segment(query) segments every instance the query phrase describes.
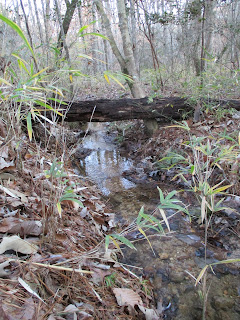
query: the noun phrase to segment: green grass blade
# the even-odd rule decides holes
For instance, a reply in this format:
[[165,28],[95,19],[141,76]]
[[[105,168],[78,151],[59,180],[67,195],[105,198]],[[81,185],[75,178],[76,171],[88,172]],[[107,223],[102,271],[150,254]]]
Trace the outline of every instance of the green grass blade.
[[24,34],[20,27],[14,22],[1,14],[0,15],[0,19],[10,26],[13,30],[17,32],[18,34],[22,39],[25,43],[32,54],[34,58],[34,53],[32,48]]
[[32,115],[30,111],[27,116],[27,128],[30,141],[32,141],[32,131],[33,133],[32,128]]
[[118,240],[130,248],[133,249],[137,250],[133,244],[127,239],[123,236],[122,236],[115,234],[111,234],[110,236],[117,239]]
[[100,37],[104,39],[104,40],[108,40],[110,39],[105,36],[99,33],[91,32],[89,33],[81,34],[78,36],[83,37],[90,35],[92,35]]

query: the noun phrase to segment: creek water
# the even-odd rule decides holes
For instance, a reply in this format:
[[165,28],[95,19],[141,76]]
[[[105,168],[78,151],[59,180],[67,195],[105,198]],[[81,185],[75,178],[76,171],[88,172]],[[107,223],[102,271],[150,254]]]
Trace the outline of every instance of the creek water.
[[[202,319],[203,301],[202,297],[203,289],[202,285],[195,287],[195,280],[206,263],[213,263],[225,258],[220,249],[208,249],[207,262],[204,257],[203,232],[192,227],[188,217],[179,213],[175,215],[172,210],[166,212],[167,216],[172,216],[169,220],[171,232],[169,233],[165,225],[166,234],[162,235],[155,233],[149,234],[150,245],[136,230],[130,234],[130,240],[134,241],[137,251],[127,248],[123,249],[124,256],[121,262],[132,266],[128,268],[137,275],[151,282],[155,300],[158,309],[163,311],[163,319],[189,320]],[[97,123],[90,125],[90,133],[82,140],[82,147],[88,149],[88,154],[84,159],[80,160],[80,164],[85,173],[98,187],[109,200],[116,215],[116,220],[120,223],[131,222],[136,218],[141,207],[144,206],[144,212],[148,214],[155,213],[156,218],[163,219],[156,209],[159,202],[159,195],[156,182],[152,181],[145,173],[145,162],[136,163],[120,153],[112,139],[107,133],[106,124]],[[224,267],[215,270],[216,275],[208,274],[209,293],[207,300],[207,319],[219,320],[224,319],[236,320],[240,318],[240,277],[237,269]],[[170,190],[170,185],[157,185],[163,190]],[[192,207],[192,212],[200,209]],[[129,174],[134,171],[133,175]]]

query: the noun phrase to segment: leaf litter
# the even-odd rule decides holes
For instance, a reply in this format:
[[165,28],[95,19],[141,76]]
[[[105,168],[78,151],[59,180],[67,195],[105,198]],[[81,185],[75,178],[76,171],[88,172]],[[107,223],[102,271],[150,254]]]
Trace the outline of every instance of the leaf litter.
[[[1,320],[17,320],[46,319],[50,320],[69,319],[115,319],[119,317],[123,319],[161,319],[161,315],[156,315],[151,298],[142,291],[139,278],[125,267],[117,263],[115,250],[110,244],[107,256],[105,253],[104,236],[115,228],[114,215],[105,203],[96,187],[82,177],[76,175],[71,167],[71,163],[66,161],[63,169],[67,176],[49,180],[44,172],[48,172],[54,158],[51,154],[41,150],[36,151],[36,144],[26,144],[22,138],[24,148],[20,170],[17,158],[14,161],[14,148],[0,147],[0,202],[1,206],[0,215],[0,290],[1,294],[0,303]],[[82,206],[69,196],[65,196],[68,200],[61,203],[61,219],[53,202],[63,194],[64,186],[68,188],[74,185],[74,191],[81,200]],[[114,290],[106,286],[105,278],[115,275]],[[123,303],[127,298],[129,310],[119,303],[120,295]]]

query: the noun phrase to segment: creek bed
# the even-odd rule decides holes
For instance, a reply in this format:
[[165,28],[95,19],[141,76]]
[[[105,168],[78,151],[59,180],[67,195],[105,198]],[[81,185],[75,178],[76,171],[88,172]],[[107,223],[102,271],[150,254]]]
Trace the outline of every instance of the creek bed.
[[[127,248],[123,248],[124,256],[120,262],[130,265],[129,269],[137,275],[151,282],[156,304],[163,312],[163,319],[176,319],[187,320],[202,319],[203,302],[202,297],[202,285],[195,286],[195,280],[206,263],[212,263],[229,258],[240,257],[239,239],[233,236],[229,241],[229,249],[208,245],[207,258],[205,262],[203,239],[204,233],[200,225],[193,228],[188,216],[178,213],[169,220],[171,232],[165,235],[149,234],[152,249],[146,239],[142,239],[137,232],[130,234],[130,240],[134,241],[137,251]],[[125,155],[121,154],[107,133],[105,123],[90,124],[90,134],[83,139],[81,148],[88,150],[88,155],[80,160],[80,164],[85,173],[98,187],[109,200],[116,215],[116,221],[123,224],[130,223],[136,218],[141,207],[144,206],[144,212],[148,214],[153,213],[159,202],[159,196],[157,185],[163,190],[169,190],[170,185],[159,184],[151,180],[144,172],[145,163],[135,163]],[[207,300],[207,319],[219,320],[223,319],[236,320],[240,318],[240,278],[239,269],[234,265],[220,265],[215,268],[215,275],[209,272],[207,282],[209,289]],[[174,213],[169,210],[166,215],[170,216]],[[201,209],[192,207],[191,212]],[[161,220],[161,214],[156,214]],[[130,176],[132,170],[134,177]]]

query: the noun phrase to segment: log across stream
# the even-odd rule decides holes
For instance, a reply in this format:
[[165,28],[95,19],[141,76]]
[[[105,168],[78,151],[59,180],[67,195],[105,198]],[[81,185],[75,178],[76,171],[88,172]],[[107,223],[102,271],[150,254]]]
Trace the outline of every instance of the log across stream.
[[[163,311],[164,319],[188,320],[201,319],[202,303],[198,293],[202,286],[195,287],[195,280],[206,263],[216,262],[219,258],[217,250],[213,246],[209,249],[207,262],[204,258],[203,236],[199,228],[195,229],[190,223],[189,217],[180,213],[174,215],[173,211],[167,210],[165,215],[173,217],[169,219],[171,233],[167,232],[166,226],[164,227],[166,234],[160,234],[153,232],[148,234],[148,238],[151,243],[152,249],[147,241],[140,232],[134,231],[126,234],[127,239],[132,240],[138,251],[127,248],[123,248],[124,257],[120,261],[128,265],[129,270],[152,284],[156,305]],[[99,188],[111,204],[112,210],[116,216],[116,223],[123,224],[134,222],[141,207],[144,206],[144,212],[150,215],[154,213],[155,217],[162,219],[161,215],[156,209],[159,202],[159,195],[156,186],[144,173],[144,163],[135,163],[130,159],[120,154],[113,142],[106,132],[106,123],[91,123],[91,134],[83,140],[81,146],[90,150],[85,159],[81,159],[80,163],[85,173]],[[237,290],[239,290],[240,277],[239,272],[234,274],[226,267],[221,273],[217,272],[217,276],[210,274],[211,285],[208,297],[208,320],[226,319],[239,320],[239,309],[237,309]],[[125,171],[131,172],[132,168],[137,176],[133,182],[130,176],[126,179]],[[169,185],[157,184],[166,193],[171,190]],[[191,206],[191,214],[200,210],[200,208]]]
[[[196,107],[196,103],[190,102],[190,99],[178,97],[157,98],[151,99],[146,97],[141,99],[121,99],[111,100],[105,99],[85,101],[67,102],[63,104],[54,103],[53,107],[62,110],[67,110],[65,121],[70,122],[82,121],[83,122],[101,122],[125,120],[138,119],[158,119],[164,122],[169,122],[169,120],[180,120],[189,113],[194,111]],[[221,107],[228,108],[235,108],[236,110],[240,110],[240,100],[212,100],[202,101],[203,105],[211,105],[215,108]]]

